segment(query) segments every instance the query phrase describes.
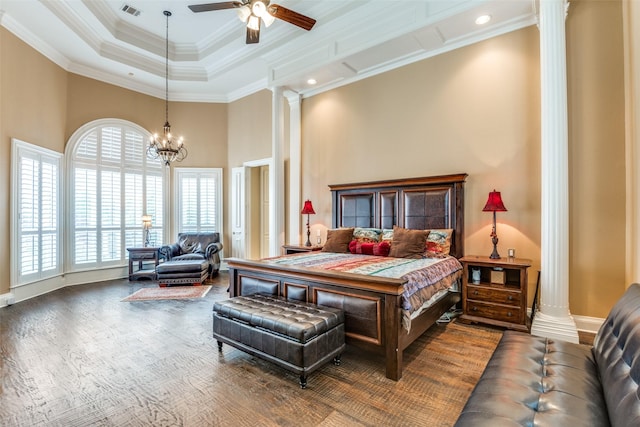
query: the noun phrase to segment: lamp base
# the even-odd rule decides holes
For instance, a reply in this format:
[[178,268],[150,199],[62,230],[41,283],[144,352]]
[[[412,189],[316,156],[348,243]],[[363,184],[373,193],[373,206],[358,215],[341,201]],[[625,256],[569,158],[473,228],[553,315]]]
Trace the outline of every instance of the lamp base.
[[493,237],[492,235],[493,250],[490,256],[490,259],[501,259],[501,258],[497,250],[498,237],[495,235]]
[[307,225],[307,240],[305,244],[305,246],[310,247],[312,246],[312,244],[310,240],[310,229],[309,218],[309,214],[306,216],[308,217],[306,227]]

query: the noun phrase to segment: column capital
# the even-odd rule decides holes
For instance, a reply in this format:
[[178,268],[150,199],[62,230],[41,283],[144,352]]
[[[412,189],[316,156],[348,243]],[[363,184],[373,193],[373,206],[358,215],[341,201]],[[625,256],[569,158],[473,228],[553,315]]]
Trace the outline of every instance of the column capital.
[[537,7],[537,22],[536,24],[539,29],[540,27],[540,5],[542,2],[551,3],[555,2],[556,3],[562,3],[564,8],[564,15],[565,21],[567,17],[569,12],[570,2],[569,0],[537,0],[539,1],[534,1],[534,7]]
[[283,94],[286,99],[291,107],[295,106],[295,105],[300,103],[301,99],[301,97],[299,93],[288,89],[284,90]]

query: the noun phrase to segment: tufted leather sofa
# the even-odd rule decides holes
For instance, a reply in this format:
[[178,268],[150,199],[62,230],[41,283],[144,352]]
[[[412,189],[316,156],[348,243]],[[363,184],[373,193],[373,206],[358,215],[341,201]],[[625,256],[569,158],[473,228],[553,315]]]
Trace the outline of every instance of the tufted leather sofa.
[[218,232],[202,232],[200,233],[188,232],[178,234],[177,242],[170,245],[162,246],[159,251],[161,257],[168,261],[181,261],[204,260],[209,263],[208,270],[208,277],[213,277],[217,275],[220,267],[220,256],[219,254],[223,247],[220,241],[220,236]]
[[602,426],[627,427],[640,425],[640,284],[633,284],[614,306],[596,336],[593,347],[529,335],[511,331],[506,331],[455,424],[456,427],[509,426],[588,426],[593,427]]

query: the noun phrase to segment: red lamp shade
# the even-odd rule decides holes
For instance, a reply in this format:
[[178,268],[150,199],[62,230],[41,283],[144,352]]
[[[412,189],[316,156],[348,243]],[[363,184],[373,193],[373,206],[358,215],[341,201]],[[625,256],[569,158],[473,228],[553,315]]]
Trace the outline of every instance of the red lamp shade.
[[488,199],[485,206],[484,205],[483,211],[500,212],[506,212],[507,210],[505,207],[501,198],[501,193],[494,190],[489,193]]
[[313,209],[312,203],[310,200],[306,200],[302,209],[301,214],[315,214],[314,207]]

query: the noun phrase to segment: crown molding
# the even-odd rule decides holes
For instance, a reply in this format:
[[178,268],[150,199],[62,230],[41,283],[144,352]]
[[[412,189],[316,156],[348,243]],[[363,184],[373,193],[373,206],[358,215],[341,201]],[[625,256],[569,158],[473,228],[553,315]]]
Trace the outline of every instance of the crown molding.
[[0,23],[3,27],[51,61],[62,68],[68,70],[71,64],[71,61],[48,44],[35,35],[30,31],[2,11],[0,11]]

